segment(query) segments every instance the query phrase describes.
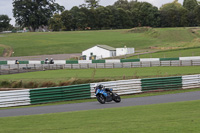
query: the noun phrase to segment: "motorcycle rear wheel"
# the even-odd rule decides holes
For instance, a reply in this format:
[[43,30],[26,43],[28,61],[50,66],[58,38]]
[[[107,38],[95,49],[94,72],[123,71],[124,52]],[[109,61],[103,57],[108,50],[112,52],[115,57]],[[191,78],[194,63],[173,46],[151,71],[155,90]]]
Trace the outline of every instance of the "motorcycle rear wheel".
[[121,99],[119,95],[118,94],[114,94],[115,96],[115,98],[113,100],[117,103],[121,102]]
[[106,99],[105,98],[101,93],[100,95],[98,95],[96,96],[99,103],[100,102],[101,104],[105,104]]

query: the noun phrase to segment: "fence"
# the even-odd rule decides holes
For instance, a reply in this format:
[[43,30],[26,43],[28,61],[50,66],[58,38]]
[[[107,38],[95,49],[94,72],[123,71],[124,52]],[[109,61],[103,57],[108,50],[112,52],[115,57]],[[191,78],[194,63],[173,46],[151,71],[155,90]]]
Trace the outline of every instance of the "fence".
[[[23,90],[7,91],[0,91],[0,107],[7,107],[25,105],[35,104],[46,103],[50,102],[63,101],[79,99],[91,98],[95,97],[94,92],[94,86],[95,82],[90,84],[86,84],[69,86],[57,87],[46,88],[32,89]],[[141,79],[121,80],[117,81],[103,82],[98,83],[98,84],[102,84],[106,87],[114,89],[112,90],[120,95],[137,93],[156,90],[166,90],[183,89],[196,88],[200,88],[200,74],[196,75],[177,76],[175,77],[168,77]]]
[[[100,82],[97,84],[102,84],[107,88],[113,88],[113,90],[114,92],[120,94],[118,95],[130,94],[143,92],[141,90],[141,79],[132,79],[130,80],[122,80],[116,81],[104,82]],[[95,92],[94,87],[95,87],[95,83],[91,83],[93,84],[90,84],[91,92],[91,97],[95,97],[95,93],[94,95]]]
[[[159,61],[157,62],[162,61],[187,61],[196,60],[200,60],[200,56],[192,56],[190,57],[186,57],[170,58],[148,58],[132,59],[107,59],[103,60],[105,59],[99,60],[54,60],[54,64],[60,65],[61,64],[84,64],[101,63],[117,63],[134,62],[150,62]],[[44,61],[34,61],[28,60],[30,61],[19,61],[19,64],[44,64]],[[0,65],[11,65],[15,64],[15,60],[9,60],[5,61],[0,61]]]
[[11,91],[0,91],[0,107],[6,107],[17,106],[26,105],[30,105],[30,96],[29,89],[25,90],[21,90]]
[[50,102],[63,101],[72,100],[83,99],[90,98],[90,85],[88,84],[84,84],[80,85],[75,85],[71,86],[57,87],[47,88],[35,89],[31,89],[30,92],[30,96],[31,104],[45,103]]
[[73,64],[22,64],[4,65],[0,65],[0,75],[9,74],[20,73],[36,71],[50,70],[63,69],[80,69],[99,68],[127,68],[142,67],[146,67],[165,66],[200,66],[200,60],[179,60],[161,61],[150,61],[144,60],[139,62],[135,62],[109,63],[91,63]]
[[54,65],[48,64],[15,64],[11,65],[0,65],[0,75],[10,74],[21,73],[30,72],[37,71],[52,70],[60,69],[64,69],[64,66],[63,65],[59,65],[55,64]]

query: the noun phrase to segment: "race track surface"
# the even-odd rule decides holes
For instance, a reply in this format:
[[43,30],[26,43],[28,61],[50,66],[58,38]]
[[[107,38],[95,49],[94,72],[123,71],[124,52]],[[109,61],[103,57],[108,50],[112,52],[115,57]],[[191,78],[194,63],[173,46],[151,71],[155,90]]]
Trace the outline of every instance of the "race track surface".
[[45,114],[49,113],[68,112],[75,111],[88,110],[101,109],[108,108],[123,107],[132,106],[143,105],[156,104],[163,103],[178,102],[183,101],[200,100],[200,91],[195,91],[197,92],[191,92],[174,94],[164,95],[155,96],[143,97],[126,99],[122,99],[121,103],[117,103],[113,102],[104,104],[101,104],[96,101],[97,102],[78,103],[74,104],[54,105],[50,106],[30,107],[24,108],[10,109],[6,109],[0,110],[0,117],[20,116],[25,115]]

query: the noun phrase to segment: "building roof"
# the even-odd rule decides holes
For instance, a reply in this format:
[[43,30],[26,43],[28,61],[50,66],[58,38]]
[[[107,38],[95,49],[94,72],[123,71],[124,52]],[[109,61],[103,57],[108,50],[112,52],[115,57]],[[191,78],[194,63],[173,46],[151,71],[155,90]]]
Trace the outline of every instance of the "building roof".
[[107,45],[98,45],[96,46],[110,51],[116,51],[116,48],[111,47]]

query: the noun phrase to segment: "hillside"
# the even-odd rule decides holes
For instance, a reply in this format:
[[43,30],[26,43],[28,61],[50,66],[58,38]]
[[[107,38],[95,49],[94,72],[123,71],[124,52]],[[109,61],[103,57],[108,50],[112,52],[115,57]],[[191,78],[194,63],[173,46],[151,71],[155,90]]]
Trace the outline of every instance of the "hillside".
[[[125,45],[128,47],[135,47],[136,50],[149,50],[150,47],[154,49],[158,49],[159,50],[175,48],[189,47],[200,46],[200,42],[199,35],[200,34],[199,29],[195,29],[187,28],[157,28],[153,29],[140,33],[134,33],[126,32],[129,30],[113,30],[91,31],[82,31],[62,32],[34,33],[24,33],[6,34],[0,37],[0,44],[9,46],[14,50],[14,54],[11,56],[29,56],[36,55],[55,54],[59,54],[78,53],[97,44],[103,44],[108,45],[114,47],[124,47]],[[2,49],[0,55],[2,55]]]

